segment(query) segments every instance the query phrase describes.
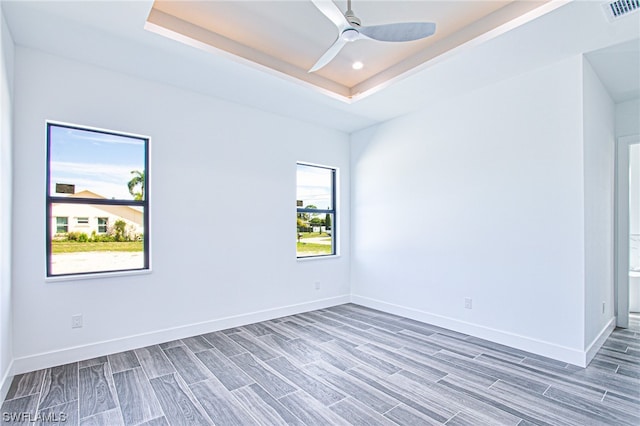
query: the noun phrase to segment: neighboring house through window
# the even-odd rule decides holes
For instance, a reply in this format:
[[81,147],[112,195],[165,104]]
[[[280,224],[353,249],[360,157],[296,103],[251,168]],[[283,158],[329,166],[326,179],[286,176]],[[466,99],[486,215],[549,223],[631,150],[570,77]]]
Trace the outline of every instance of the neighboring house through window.
[[296,200],[297,214],[297,258],[336,255],[336,169],[331,167],[297,163],[297,196]]
[[107,272],[149,269],[149,251],[148,166],[148,153],[149,139],[145,137],[50,122],[47,125],[47,277]]

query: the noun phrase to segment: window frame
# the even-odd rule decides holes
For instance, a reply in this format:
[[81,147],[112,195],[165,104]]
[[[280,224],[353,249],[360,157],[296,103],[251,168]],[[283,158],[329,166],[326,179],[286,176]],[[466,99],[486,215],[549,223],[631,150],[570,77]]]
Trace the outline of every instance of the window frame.
[[[149,196],[150,192],[149,177],[150,137],[134,134],[92,127],[47,120],[46,125],[46,194],[45,201],[46,227],[45,231],[46,251],[46,279],[80,278],[96,276],[121,275],[125,273],[136,273],[150,271],[150,225]],[[56,196],[51,194],[51,129],[54,127],[93,132],[142,140],[144,144],[144,162],[145,176],[144,181],[145,195],[143,200],[137,200],[64,197]],[[131,269],[109,269],[93,271],[58,274],[52,274],[52,244],[53,236],[52,232],[53,222],[53,204],[99,205],[122,206],[134,206],[143,208],[143,267]],[[68,231],[68,218],[67,220],[67,233]]]
[[296,207],[296,216],[301,213],[326,214],[330,214],[334,217],[331,225],[332,251],[330,254],[323,254],[303,256],[298,256],[297,249],[296,250],[296,256],[297,260],[306,260],[336,257],[339,255],[338,251],[337,226],[338,228],[337,205],[337,180],[338,168],[336,167],[298,161],[296,163],[296,195],[298,186],[297,173],[297,166],[313,167],[321,169],[326,169],[331,171],[331,201],[332,209],[311,209]]
[[[109,222],[108,217],[97,217],[97,234],[106,234],[108,231]],[[104,227],[104,231],[101,231],[101,227]],[[101,223],[101,220],[104,220],[104,223]]]
[[[55,224],[56,230],[56,234],[63,233],[68,233],[69,223],[69,217],[67,216],[55,216],[56,222],[56,226]],[[60,232],[59,230],[62,226],[66,229],[64,232]],[[60,223],[59,219],[64,219],[64,224]]]

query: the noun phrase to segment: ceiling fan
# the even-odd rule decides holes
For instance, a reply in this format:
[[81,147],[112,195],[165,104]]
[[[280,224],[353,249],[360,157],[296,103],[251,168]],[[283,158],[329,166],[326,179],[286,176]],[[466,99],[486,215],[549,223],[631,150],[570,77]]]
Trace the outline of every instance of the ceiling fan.
[[351,9],[351,0],[348,0],[347,11],[343,14],[337,6],[330,0],[311,0],[316,7],[330,20],[335,24],[338,30],[338,36],[333,44],[320,58],[308,72],[315,72],[329,63],[347,43],[363,39],[370,39],[380,41],[397,42],[412,41],[428,37],[435,33],[435,23],[425,22],[416,22],[398,23],[370,26],[361,26],[361,22]]

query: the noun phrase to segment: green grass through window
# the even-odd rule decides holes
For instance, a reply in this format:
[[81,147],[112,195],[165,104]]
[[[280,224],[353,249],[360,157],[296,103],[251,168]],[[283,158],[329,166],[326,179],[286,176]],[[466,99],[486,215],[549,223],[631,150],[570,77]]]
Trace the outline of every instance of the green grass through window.
[[88,252],[142,252],[144,248],[142,241],[120,242],[92,242],[58,241],[52,241],[52,254]]

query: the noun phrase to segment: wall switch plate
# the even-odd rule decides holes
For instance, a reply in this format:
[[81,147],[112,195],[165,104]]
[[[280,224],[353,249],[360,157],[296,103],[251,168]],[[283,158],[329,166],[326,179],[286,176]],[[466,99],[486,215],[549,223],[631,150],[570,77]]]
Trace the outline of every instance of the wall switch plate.
[[315,289],[318,290],[320,289],[320,281],[315,281]]
[[82,328],[83,326],[83,318],[82,314],[75,314],[77,315],[72,315],[71,320],[72,318],[72,328]]
[[472,309],[472,299],[470,298],[465,298],[464,303],[465,301],[465,306],[464,304],[465,309]]

